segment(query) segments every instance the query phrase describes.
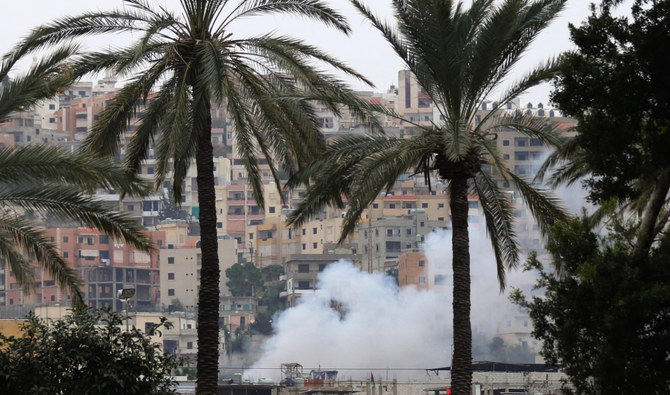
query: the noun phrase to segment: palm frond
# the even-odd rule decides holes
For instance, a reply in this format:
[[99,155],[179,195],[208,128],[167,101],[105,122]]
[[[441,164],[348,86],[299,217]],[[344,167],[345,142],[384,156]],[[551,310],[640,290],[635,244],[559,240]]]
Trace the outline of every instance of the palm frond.
[[122,240],[136,248],[145,251],[152,250],[153,246],[152,240],[141,232],[142,226],[132,219],[127,214],[110,210],[103,202],[82,194],[72,187],[48,184],[4,186],[0,191],[0,202],[13,206],[32,210],[43,215],[76,220],[118,239]]
[[130,174],[126,170],[109,158],[98,157],[79,152],[71,153],[55,146],[34,144],[15,149],[0,149],[0,183],[7,185],[12,184],[21,184],[62,183],[76,190],[92,192],[101,187],[110,190],[116,190],[132,196],[142,196],[148,192],[147,184],[134,174]]
[[278,14],[278,13],[299,16],[303,16],[313,20],[322,22],[325,25],[336,29],[346,34],[350,33],[351,30],[347,22],[345,17],[321,0],[251,0],[241,2],[239,7],[226,18],[216,31],[220,34],[225,31],[229,24],[238,19],[248,17],[261,15]]
[[[5,120],[11,112],[18,111],[25,109],[41,100],[55,96],[58,92],[73,83],[76,78],[65,62],[71,58],[77,51],[77,47],[73,45],[65,45],[44,57],[37,63],[32,66],[26,74],[10,80],[9,84],[0,90],[0,122]],[[14,64],[10,59],[0,64],[0,81],[5,78]]]
[[494,180],[484,172],[479,172],[475,178],[474,186],[480,201],[486,221],[487,232],[493,247],[497,265],[497,274],[501,292],[504,291],[506,283],[506,269],[514,268],[518,265],[519,259],[519,249],[515,239],[516,235],[513,228],[513,222],[514,218],[509,198],[505,193],[498,188]]
[[[63,290],[69,289],[72,294],[74,303],[80,303],[83,298],[79,289],[80,281],[78,277],[74,271],[62,257],[58,252],[57,247],[49,242],[43,231],[37,228],[32,227],[26,224],[18,218],[11,218],[7,216],[2,216],[2,228],[4,235],[15,243],[15,247],[29,256],[35,259],[37,263],[55,282]],[[26,267],[22,267],[21,260],[15,264],[11,265],[13,270],[17,268],[21,277],[15,277],[18,283],[29,288],[31,284],[24,281],[32,281],[34,276],[25,272]]]
[[540,231],[545,236],[548,232],[550,227],[557,221],[565,221],[569,216],[565,209],[560,205],[560,200],[551,194],[547,190],[536,187],[533,187],[528,181],[509,171],[508,176],[513,182],[517,190],[536,220]]

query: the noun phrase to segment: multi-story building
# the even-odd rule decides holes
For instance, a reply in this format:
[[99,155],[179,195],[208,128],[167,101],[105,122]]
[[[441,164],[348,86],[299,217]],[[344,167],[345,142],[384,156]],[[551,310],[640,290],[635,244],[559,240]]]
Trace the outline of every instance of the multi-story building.
[[448,222],[428,219],[426,213],[420,209],[410,209],[409,213],[393,217],[389,216],[380,219],[363,221],[356,226],[357,239],[357,250],[364,267],[370,272],[381,271],[385,272],[390,269],[397,267],[397,260],[403,251],[418,248],[419,244],[423,242],[426,236],[435,229],[446,227]]
[[299,297],[304,294],[317,292],[317,288],[318,274],[326,268],[330,264],[343,259],[353,262],[355,266],[360,267],[361,261],[360,255],[346,254],[342,255],[334,254],[320,254],[314,255],[303,254],[287,257],[285,264],[284,262],[286,285],[286,290],[280,294],[286,300],[287,306],[295,306]]
[[[85,302],[93,308],[109,307],[116,311],[124,310],[122,303],[117,297],[117,291],[126,286],[135,287],[134,307],[138,311],[152,311],[158,308],[159,296],[159,254],[157,250],[150,253],[139,251],[126,244],[111,239],[97,230],[85,228],[51,228],[46,230],[47,235],[60,251],[62,255],[75,270],[82,281],[81,289]],[[35,290],[27,294],[16,282],[8,266],[4,268],[10,275],[4,274],[4,305],[32,305],[46,303],[70,304],[70,295],[61,291],[50,276],[39,268],[35,268],[36,276]],[[156,244],[164,242],[164,232],[148,230],[148,234]]]
[[434,263],[429,265],[428,259],[424,253],[417,250],[404,252],[398,259],[398,284],[400,287],[413,286],[421,290],[443,290],[448,286],[453,285],[452,274],[449,269],[449,265]]
[[[161,304],[166,310],[177,299],[188,312],[197,308],[200,279],[200,269],[202,262],[199,238],[192,237],[182,246],[172,249],[162,249],[160,257],[161,270],[160,274]],[[237,244],[235,240],[228,238],[218,238],[218,249],[219,265],[221,272],[219,283],[219,289],[224,295],[229,293],[226,283],[225,270],[237,262]]]

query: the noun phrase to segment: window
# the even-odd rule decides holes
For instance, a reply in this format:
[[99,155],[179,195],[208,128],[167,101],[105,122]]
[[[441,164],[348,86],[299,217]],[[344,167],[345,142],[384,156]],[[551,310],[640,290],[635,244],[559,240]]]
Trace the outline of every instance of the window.
[[321,272],[326,268],[327,264],[319,264],[319,272]]
[[99,252],[99,256],[101,260],[101,261],[108,260],[110,259],[110,255],[109,251],[105,250],[100,250]]
[[109,237],[105,235],[100,235],[99,238],[99,243],[102,244],[109,244]]
[[424,227],[425,225],[424,221],[421,221],[420,223],[420,227]]
[[428,208],[428,203],[422,203],[422,208]]
[[437,274],[439,275],[435,275],[434,280],[435,285],[443,285],[447,284],[447,276],[442,274]]
[[527,137],[524,137],[520,138],[515,138],[515,146],[518,147],[524,147],[528,145],[528,139]]
[[49,123],[54,123],[56,122],[55,118],[49,118]]
[[444,203],[439,203],[438,206],[438,208],[444,208]]
[[519,161],[523,161],[528,160],[529,156],[529,153],[526,151],[517,151],[513,154],[515,154],[515,160]]
[[313,228],[313,234],[317,234],[317,228],[315,228],[317,227]]
[[145,325],[145,334],[148,335],[152,335],[153,333],[154,324],[151,322],[146,322]]
[[298,281],[298,284],[297,289],[310,289],[310,282],[308,281]]
[[175,290],[173,289],[168,289],[168,296],[174,296],[175,294]]
[[309,273],[309,264],[298,264],[298,273]]
[[421,267],[425,266],[425,261],[423,260],[419,260],[418,263],[419,266]]
[[49,104],[49,110],[55,110],[55,104]]
[[409,235],[413,234],[412,233],[412,229],[411,228],[407,228],[406,230],[406,234]]
[[389,204],[389,208],[392,209],[396,208],[395,207],[395,205],[396,204],[393,203]]
[[503,158],[504,160],[508,160],[510,159],[510,155],[508,154],[503,154]]
[[68,252],[63,252],[63,256],[64,258],[68,258],[69,254]]
[[220,229],[222,228],[222,222],[217,222],[216,225],[217,228]]
[[418,280],[419,284],[425,284],[426,282],[426,280],[425,276],[420,276]]
[[438,217],[438,221],[440,221],[441,222],[445,220],[444,217]]
[[147,168],[147,174],[154,174],[154,167],[150,166],[148,167]]
[[503,140],[503,146],[508,146],[510,145],[510,141],[508,140]]
[[318,243],[314,242],[316,243],[313,243],[313,249],[317,249],[318,247]]
[[168,280],[174,280],[175,278],[175,273],[168,273]]
[[134,205],[132,204],[128,204],[127,206],[127,210],[130,211],[134,211]]
[[193,342],[187,342],[187,349],[192,350],[193,348]]
[[168,264],[174,264],[174,257],[168,257]]
[[64,236],[63,239],[63,243],[68,243],[69,239],[69,238],[68,236]]
[[514,217],[518,218],[523,216],[523,210],[514,210]]
[[269,209],[269,213],[275,213],[276,210],[274,206],[270,206]]
[[539,139],[535,138],[530,138],[529,143],[530,146],[543,146],[543,142]]
[[375,208],[375,209],[379,207],[378,203],[373,203],[373,208]]
[[477,201],[469,201],[468,204],[468,208],[473,209],[475,209],[479,208],[479,202]]
[[306,229],[302,229],[302,235],[306,235]]
[[306,245],[304,242],[302,245],[302,250],[306,250]]

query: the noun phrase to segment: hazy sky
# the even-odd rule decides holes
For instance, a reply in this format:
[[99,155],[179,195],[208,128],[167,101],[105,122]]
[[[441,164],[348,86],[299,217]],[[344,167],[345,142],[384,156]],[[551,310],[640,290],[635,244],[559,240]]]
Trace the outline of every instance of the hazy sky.
[[[350,37],[295,17],[284,16],[264,19],[250,18],[236,24],[234,33],[242,35],[254,32],[265,32],[273,30],[279,33],[299,37],[335,55],[364,75],[374,83],[377,91],[385,90],[392,84],[397,84],[397,71],[403,67],[389,46],[369,24],[359,16],[346,0],[328,0],[331,6],[338,9],[349,18],[354,33]],[[122,0],[63,0],[59,1],[43,0],[0,0],[0,25],[2,29],[0,36],[0,53],[4,54],[23,36],[34,26],[64,15],[75,15],[84,11],[105,10],[124,6]],[[524,71],[563,51],[571,48],[568,31],[568,23],[578,24],[585,19],[589,12],[588,0],[569,0],[566,8],[558,19],[538,37],[517,67],[517,76],[522,75]],[[367,0],[367,4],[379,15],[388,20],[392,17],[389,0]],[[94,38],[86,42],[86,48],[110,45],[123,45],[129,38],[120,36],[113,40]],[[523,99],[535,102],[546,101],[549,87],[545,86],[528,93]],[[179,0],[156,0],[151,2],[166,5],[169,9],[178,10]],[[357,89],[370,89],[359,83],[351,81],[353,87]]]

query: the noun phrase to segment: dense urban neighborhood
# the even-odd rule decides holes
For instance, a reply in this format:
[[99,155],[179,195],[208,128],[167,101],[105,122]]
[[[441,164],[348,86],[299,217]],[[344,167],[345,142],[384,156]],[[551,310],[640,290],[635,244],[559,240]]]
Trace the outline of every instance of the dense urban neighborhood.
[[[569,28],[575,49],[531,70],[516,83],[507,76],[538,33],[564,9],[567,0],[475,0],[463,4],[446,0],[393,0],[395,22],[389,26],[360,0],[349,2],[387,40],[405,66],[389,86],[355,91],[314,65],[316,61],[366,82],[366,78],[316,47],[274,33],[241,40],[227,31],[230,20],[260,14],[295,14],[349,34],[347,20],[326,1],[278,0],[246,1],[181,0],[178,13],[142,0],[125,0],[126,8],[57,18],[29,32],[0,61],[0,366],[0,393],[184,393],[246,395],[349,394],[434,395],[670,393],[670,143],[669,132],[670,0],[598,1],[585,23]],[[139,32],[130,47],[84,52],[76,41],[122,31]],[[552,83],[551,96],[541,102],[525,101],[523,92],[546,81]],[[14,70],[18,60],[33,57],[27,71]]]

